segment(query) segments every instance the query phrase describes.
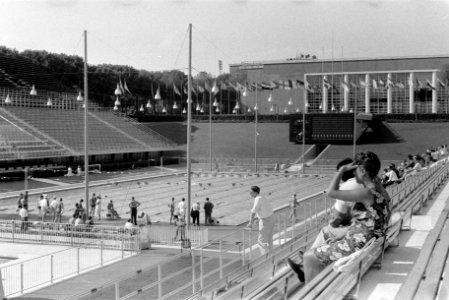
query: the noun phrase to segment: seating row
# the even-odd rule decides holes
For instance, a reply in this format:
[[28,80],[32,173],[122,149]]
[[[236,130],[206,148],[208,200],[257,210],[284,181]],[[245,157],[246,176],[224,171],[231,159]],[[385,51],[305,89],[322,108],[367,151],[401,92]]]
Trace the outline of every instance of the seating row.
[[449,250],[449,202],[447,202],[445,207],[441,213],[434,228],[431,231],[425,240],[423,249],[421,250],[418,258],[405,282],[397,293],[396,300],[429,299],[447,299],[449,296],[449,279],[447,265],[447,261]]
[[[348,265],[344,266],[344,272],[334,268],[338,261],[328,267],[319,275],[297,292],[293,293],[289,297],[301,299],[343,299],[359,284],[362,277],[372,266],[381,267],[385,250],[391,245],[399,245],[399,236],[401,231],[408,228],[404,224],[406,221],[411,219],[413,214],[419,211],[439,185],[446,180],[449,173],[448,165],[441,165],[433,168],[422,174],[404,186],[403,190],[408,190],[408,193],[398,193],[393,195],[393,214],[390,222],[390,226],[383,236],[374,241],[359,252],[355,254],[353,258]],[[357,288],[355,292],[357,295]]]
[[[283,299],[287,298],[298,299],[343,299],[359,281],[365,272],[376,262],[376,266],[381,266],[384,251],[388,246],[399,242],[399,234],[404,227],[404,221],[411,218],[412,214],[418,210],[442,181],[446,179],[448,172],[447,164],[433,168],[414,177],[390,191],[393,199],[393,206],[395,211],[390,227],[384,236],[374,241],[361,252],[348,268],[349,272],[338,272],[333,270],[333,265],[329,266],[320,275],[305,286],[301,285],[291,270],[286,268],[273,275],[267,283],[266,279],[271,276],[265,276],[265,284],[260,284],[256,291],[245,295],[245,299],[255,298],[272,299]],[[239,298],[235,291],[240,291],[243,296],[243,291],[248,290],[255,280],[247,276],[247,282],[243,280],[239,283],[234,285],[232,297]],[[278,265],[288,257],[295,257],[300,250],[304,251],[308,243],[293,246],[291,253],[268,265]],[[307,239],[310,243],[314,240],[314,235],[308,235]],[[271,262],[268,256],[264,263]],[[221,298],[226,299],[227,291]]]

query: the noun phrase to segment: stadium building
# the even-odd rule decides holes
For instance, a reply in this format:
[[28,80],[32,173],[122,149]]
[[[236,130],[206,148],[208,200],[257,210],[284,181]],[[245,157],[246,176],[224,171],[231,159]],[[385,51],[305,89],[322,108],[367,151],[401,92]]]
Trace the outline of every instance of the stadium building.
[[403,114],[448,113],[448,104],[447,73],[449,69],[449,56],[423,56],[347,59],[295,59],[276,61],[244,62],[230,65],[230,72],[238,78],[242,78],[247,82],[248,97],[241,97],[241,101],[247,113],[256,106],[260,114],[286,114],[303,111],[312,113],[317,112],[350,112],[354,111],[375,114]]

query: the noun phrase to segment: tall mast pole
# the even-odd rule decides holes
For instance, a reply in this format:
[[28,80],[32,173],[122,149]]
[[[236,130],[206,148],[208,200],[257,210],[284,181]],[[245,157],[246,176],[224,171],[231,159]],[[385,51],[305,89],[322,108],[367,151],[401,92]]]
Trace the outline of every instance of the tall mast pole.
[[256,81],[256,85],[255,104],[254,110],[255,112],[255,121],[254,144],[254,159],[255,173],[257,173],[258,166],[257,161],[257,147],[258,129],[258,84]]
[[88,88],[87,55],[87,32],[85,29],[84,34],[84,162],[85,194],[85,198],[86,214],[89,215],[89,178],[88,167],[89,163],[88,158]]
[[[187,207],[186,211],[188,217],[190,212],[191,204],[191,150],[191,101],[192,103],[191,94],[192,86],[191,79],[191,75],[192,53],[192,24],[189,24],[189,50],[188,73],[188,85],[187,108],[187,116],[188,114],[187,123],[187,168],[188,182]],[[187,219],[187,225],[190,226],[190,216]]]

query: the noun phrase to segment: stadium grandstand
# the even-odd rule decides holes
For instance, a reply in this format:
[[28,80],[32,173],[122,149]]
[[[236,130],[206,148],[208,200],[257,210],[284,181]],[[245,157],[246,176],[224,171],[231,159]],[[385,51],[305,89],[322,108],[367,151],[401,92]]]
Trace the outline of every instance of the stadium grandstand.
[[[89,163],[102,166],[89,176],[89,199],[85,199],[85,172],[71,170],[82,164],[84,152],[84,113],[82,97],[77,88],[69,88],[25,59],[2,57],[0,61],[0,165],[3,179],[7,173],[53,166],[63,171],[50,178],[22,175],[19,182],[1,184],[2,208],[0,214],[0,298],[37,299],[383,299],[445,299],[447,295],[446,261],[449,247],[446,231],[449,165],[446,142],[449,138],[446,128],[447,114],[447,95],[444,65],[449,57],[357,60],[245,63],[231,66],[231,72],[247,72],[244,87],[227,106],[243,105],[232,114],[196,115],[192,130],[192,172],[186,171],[186,132],[185,115],[167,116],[148,109],[141,113],[138,100],[134,106],[138,112],[104,107],[96,101],[89,102],[87,121]],[[428,158],[420,170],[409,170],[399,182],[387,187],[393,211],[388,229],[346,261],[339,261],[329,266],[312,281],[302,284],[286,263],[288,259],[300,260],[300,253],[309,249],[321,229],[330,220],[335,200],[326,194],[338,161],[358,151],[375,151],[382,160],[382,167],[404,164],[409,154]],[[260,256],[256,228],[246,228],[252,203],[248,187],[258,185],[275,210],[274,247],[270,252]],[[200,226],[193,226],[187,213],[188,222],[172,224],[169,199],[174,198],[176,207],[189,192],[192,202],[200,205]],[[139,226],[125,223],[131,213],[131,198],[138,200]],[[64,202],[64,211],[57,222],[57,209],[44,210],[46,199]],[[212,224],[204,224],[204,207],[206,197],[214,204]],[[19,215],[24,205],[21,193],[27,191],[27,216]],[[341,66],[341,72],[322,72],[334,64]],[[163,109],[174,102],[155,99]],[[293,212],[289,202],[293,194],[298,200]],[[204,95],[212,106],[212,92]],[[173,162],[166,166],[168,156]]]

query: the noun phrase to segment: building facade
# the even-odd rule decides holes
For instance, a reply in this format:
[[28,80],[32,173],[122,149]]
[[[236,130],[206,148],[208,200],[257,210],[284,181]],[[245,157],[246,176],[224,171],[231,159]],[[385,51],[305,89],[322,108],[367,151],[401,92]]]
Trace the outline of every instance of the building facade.
[[419,56],[414,57],[401,57],[358,59],[337,59],[333,60],[321,59],[309,59],[278,61],[254,62],[248,62],[230,65],[230,73],[244,80],[248,88],[247,96],[240,98],[243,109],[248,112],[257,108],[259,113],[266,114],[277,114],[301,112],[351,112],[355,111],[375,114],[404,113],[449,113],[448,92],[449,56]]

